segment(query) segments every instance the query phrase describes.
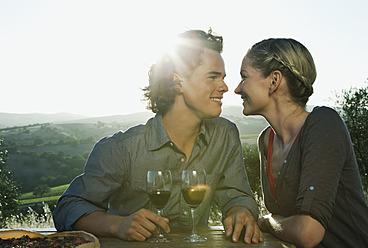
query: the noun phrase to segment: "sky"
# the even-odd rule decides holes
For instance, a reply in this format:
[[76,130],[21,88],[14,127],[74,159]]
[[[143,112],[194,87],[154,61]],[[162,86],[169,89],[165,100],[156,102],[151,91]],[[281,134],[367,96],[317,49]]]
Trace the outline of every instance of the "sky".
[[247,50],[256,42],[269,38],[294,38],[306,46],[313,56],[317,69],[317,78],[314,84],[314,92],[309,101],[310,105],[333,105],[336,93],[355,87],[367,86],[368,76],[368,1],[346,0],[306,0],[302,1],[284,0],[277,1],[271,0],[250,1],[246,0],[137,0],[133,1],[91,0],[31,0],[0,0],[0,112],[11,113],[53,113],[66,112],[91,116],[120,115],[146,111],[146,106],[141,89],[147,85],[149,67],[174,35],[190,29],[211,29],[224,37],[224,49],[222,55],[225,61],[226,76],[225,81],[229,88],[223,99],[223,105],[241,105],[241,98],[233,92],[240,80],[240,64]]

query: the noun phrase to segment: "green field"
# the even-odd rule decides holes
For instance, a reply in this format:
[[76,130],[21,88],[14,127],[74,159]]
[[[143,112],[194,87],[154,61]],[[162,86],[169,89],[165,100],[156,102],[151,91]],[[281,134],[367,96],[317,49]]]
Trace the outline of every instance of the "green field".
[[67,184],[63,185],[51,188],[50,192],[41,197],[37,196],[34,195],[33,192],[25,193],[21,195],[19,199],[20,201],[20,205],[24,205],[29,204],[47,202],[52,201],[56,201],[63,193],[67,188],[69,185],[70,184]]
[[259,134],[249,134],[245,135],[240,135],[240,138],[243,139],[255,139],[256,140],[257,139]]

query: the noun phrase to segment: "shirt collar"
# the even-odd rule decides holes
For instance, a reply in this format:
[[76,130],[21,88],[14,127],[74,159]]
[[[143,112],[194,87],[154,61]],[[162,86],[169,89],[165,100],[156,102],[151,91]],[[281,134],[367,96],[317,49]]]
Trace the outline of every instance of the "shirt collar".
[[147,123],[148,130],[147,131],[147,139],[148,149],[151,150],[156,150],[163,146],[167,143],[171,142],[171,140],[164,127],[161,114],[156,114],[154,118],[152,119],[151,119],[150,123]]
[[[166,144],[172,142],[163,124],[162,115],[160,114],[156,114],[156,116],[147,123],[148,128],[147,133],[147,139],[148,149],[151,150],[156,150],[160,148]],[[202,121],[199,132],[198,137],[201,138],[208,144],[210,137],[208,136],[210,136],[209,132],[206,132],[206,126],[208,126],[208,121]]]
[[205,121],[202,121],[199,132],[198,136],[199,138],[203,138],[203,139],[206,143],[207,144],[208,144],[210,137],[208,136],[210,136],[208,131],[206,133],[206,126],[207,128],[208,130],[208,121],[204,120]]

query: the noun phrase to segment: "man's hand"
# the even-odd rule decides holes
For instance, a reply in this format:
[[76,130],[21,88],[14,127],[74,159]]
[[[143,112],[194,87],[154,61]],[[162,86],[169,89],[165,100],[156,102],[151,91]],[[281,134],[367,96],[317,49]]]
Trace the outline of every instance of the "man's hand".
[[118,226],[117,235],[120,239],[131,241],[144,241],[157,231],[157,224],[167,233],[171,231],[168,224],[169,220],[160,216],[157,214],[150,211],[146,209],[141,209],[129,216],[124,217]]
[[101,211],[97,211],[79,219],[72,228],[79,230],[84,230],[96,235],[103,236],[117,237],[124,240],[131,241],[144,241],[157,231],[157,224],[167,233],[170,232],[169,224],[169,220],[160,216],[152,211],[145,209],[141,209],[136,212],[128,216],[122,216],[114,215]]
[[251,213],[247,208],[241,207],[233,207],[227,212],[226,217],[223,224],[224,224],[225,232],[227,237],[232,236],[232,241],[237,242],[242,231],[244,227],[245,229],[244,242],[248,244],[252,242],[254,243],[263,242],[263,234],[260,230]]

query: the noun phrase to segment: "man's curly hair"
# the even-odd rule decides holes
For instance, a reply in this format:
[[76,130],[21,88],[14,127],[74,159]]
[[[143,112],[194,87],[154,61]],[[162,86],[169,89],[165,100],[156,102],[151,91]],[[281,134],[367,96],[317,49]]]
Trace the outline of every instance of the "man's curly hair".
[[165,114],[167,112],[174,101],[177,92],[175,88],[175,83],[173,79],[173,73],[182,72],[186,77],[190,77],[192,71],[202,63],[202,55],[205,48],[213,50],[221,53],[223,48],[223,37],[213,34],[211,28],[207,33],[201,30],[190,30],[178,35],[179,41],[174,47],[173,52],[163,54],[151,68],[149,72],[149,85],[143,89],[145,98],[148,102],[147,109],[151,110],[155,113]]

